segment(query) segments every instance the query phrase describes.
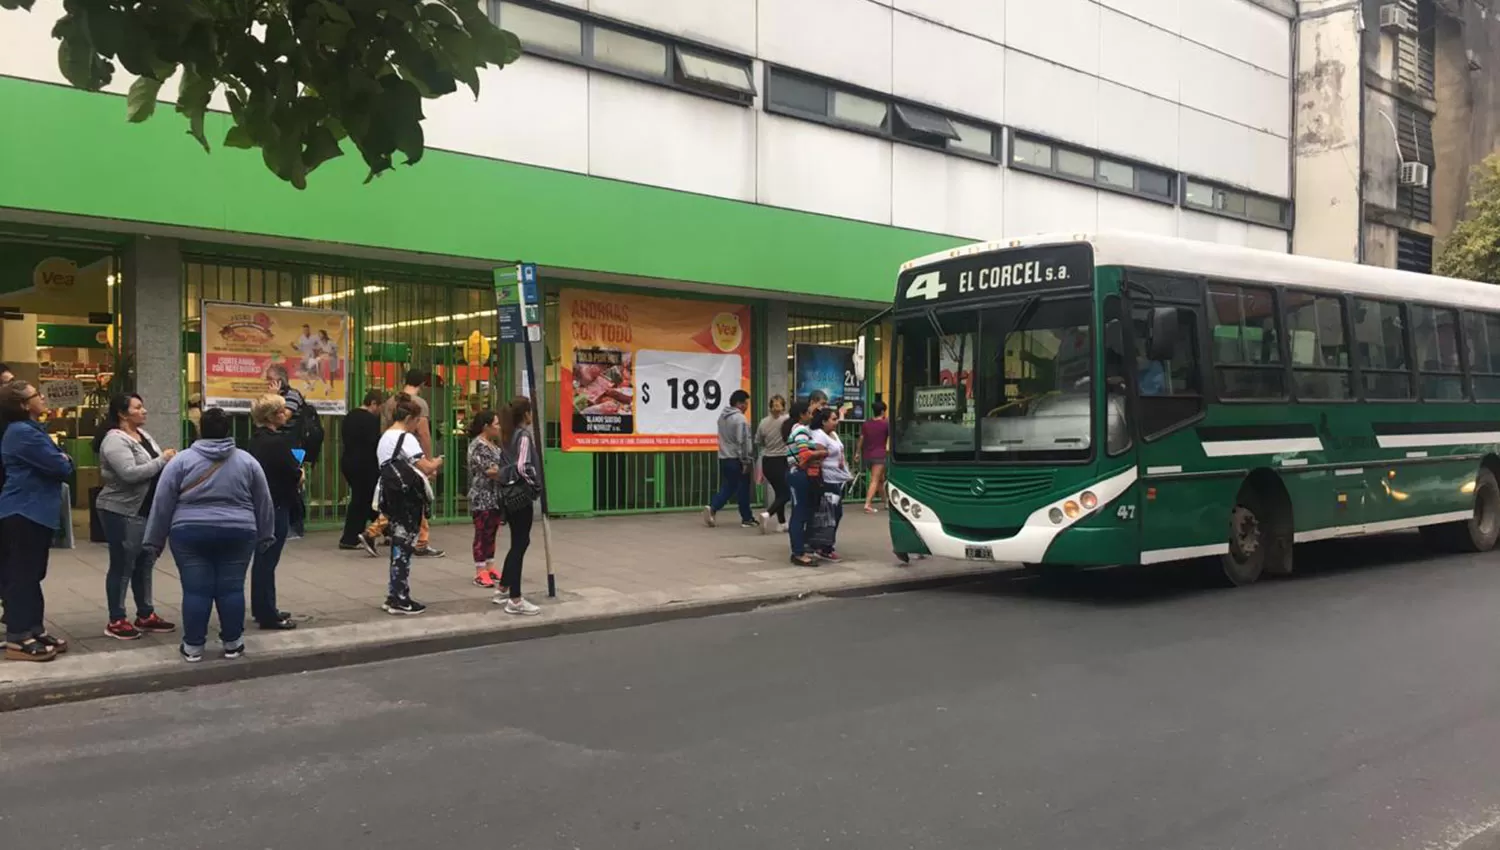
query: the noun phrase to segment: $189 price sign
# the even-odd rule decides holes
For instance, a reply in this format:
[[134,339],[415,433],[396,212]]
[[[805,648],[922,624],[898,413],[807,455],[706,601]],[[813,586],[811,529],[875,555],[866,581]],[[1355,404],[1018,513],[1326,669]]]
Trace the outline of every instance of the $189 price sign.
[[640,350],[636,355],[635,376],[638,388],[635,409],[635,429],[638,434],[717,436],[717,418],[733,392],[741,387],[743,375],[741,356],[673,351]]

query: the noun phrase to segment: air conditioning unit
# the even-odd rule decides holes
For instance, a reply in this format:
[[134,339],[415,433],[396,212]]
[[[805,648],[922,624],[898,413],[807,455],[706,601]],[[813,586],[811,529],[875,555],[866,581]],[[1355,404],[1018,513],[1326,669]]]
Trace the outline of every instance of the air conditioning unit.
[[1429,187],[1430,181],[1430,166],[1420,162],[1406,162],[1401,164],[1399,172],[1399,182],[1401,186],[1425,189]]
[[1414,23],[1410,12],[1400,4],[1394,3],[1388,3],[1379,7],[1379,23],[1382,31],[1398,34],[1408,33],[1414,29]]

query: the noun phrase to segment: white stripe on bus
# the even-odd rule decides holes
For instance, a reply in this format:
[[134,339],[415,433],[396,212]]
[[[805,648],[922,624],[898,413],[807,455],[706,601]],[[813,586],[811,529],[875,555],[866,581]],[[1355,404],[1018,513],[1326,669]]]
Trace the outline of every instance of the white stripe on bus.
[[1281,466],[1286,467],[1296,467],[1307,466],[1310,461],[1306,458],[1296,458],[1294,459],[1283,459],[1281,462]]
[[1148,466],[1145,472],[1149,475],[1166,474],[1182,473],[1183,467],[1179,465],[1170,465],[1168,466]]
[[1205,454],[1210,457],[1225,457],[1272,454],[1307,451],[1322,451],[1324,447],[1320,439],[1316,437],[1294,438],[1243,440],[1205,441],[1202,444]]
[[[1401,530],[1471,519],[1473,515],[1472,509],[1426,516],[1332,527],[1294,533],[1295,544],[1342,537]],[[1147,565],[1172,561],[1227,554],[1230,548],[1224,543],[1144,551],[1140,555],[1140,564]]]
[[1380,448],[1406,448],[1443,447],[1476,444],[1491,444],[1500,443],[1500,431],[1487,431],[1485,432],[1472,432],[1377,435],[1377,443]]
[[1228,542],[1224,543],[1145,551],[1141,552],[1140,563],[1144,565],[1202,557],[1228,554],[1229,549]]
[[1335,476],[1342,477],[1359,475],[1364,473],[1364,468],[1348,468],[1346,469],[1338,469],[1334,471]]
[[1343,526],[1337,526],[1294,533],[1294,542],[1299,543],[1356,535],[1402,530],[1450,522],[1468,520],[1473,517],[1473,510],[1464,510],[1432,515]]

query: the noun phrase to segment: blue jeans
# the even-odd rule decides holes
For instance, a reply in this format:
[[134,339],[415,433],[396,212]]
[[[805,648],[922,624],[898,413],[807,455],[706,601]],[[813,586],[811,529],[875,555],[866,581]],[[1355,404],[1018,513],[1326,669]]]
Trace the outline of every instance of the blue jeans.
[[732,494],[737,498],[742,522],[753,522],[750,491],[750,477],[739,459],[721,459],[719,461],[721,476],[721,487],[710,502],[710,508],[715,514],[724,507]]
[[171,528],[169,541],[181,580],[183,592],[183,644],[191,650],[201,651],[206,643],[210,613],[216,608],[220,625],[220,639],[227,645],[238,645],[243,635],[245,612],[244,590],[246,571],[256,546],[256,532],[249,529],[227,529],[214,526],[187,525]]
[[275,624],[279,618],[276,595],[275,572],[282,554],[289,532],[291,509],[285,505],[274,510],[275,541],[265,550],[255,554],[250,573],[251,588],[250,599],[251,616],[257,622],[263,624]]
[[805,538],[807,525],[812,516],[815,505],[812,499],[814,489],[805,471],[794,467],[788,474],[787,479],[791,494],[791,521],[789,527],[789,536],[792,556],[796,557],[805,554]]
[[138,516],[128,516],[100,508],[97,513],[108,543],[109,561],[106,582],[108,617],[111,622],[126,618],[127,591],[133,591],[137,618],[145,618],[154,613],[153,596],[153,578],[155,558],[142,547],[146,518]]

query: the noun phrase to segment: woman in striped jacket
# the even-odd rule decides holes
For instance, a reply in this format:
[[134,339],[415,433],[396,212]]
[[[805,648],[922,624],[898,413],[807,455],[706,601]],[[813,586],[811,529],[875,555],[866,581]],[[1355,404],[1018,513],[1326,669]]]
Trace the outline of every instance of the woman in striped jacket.
[[814,413],[808,402],[799,400],[793,404],[783,426],[789,464],[788,481],[792,496],[792,512],[789,533],[792,563],[800,566],[815,567],[820,561],[805,550],[805,540],[807,525],[821,496],[821,464],[828,451],[815,443],[809,426]]

